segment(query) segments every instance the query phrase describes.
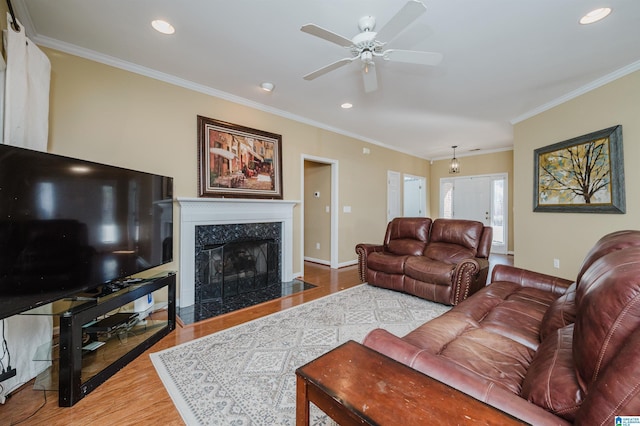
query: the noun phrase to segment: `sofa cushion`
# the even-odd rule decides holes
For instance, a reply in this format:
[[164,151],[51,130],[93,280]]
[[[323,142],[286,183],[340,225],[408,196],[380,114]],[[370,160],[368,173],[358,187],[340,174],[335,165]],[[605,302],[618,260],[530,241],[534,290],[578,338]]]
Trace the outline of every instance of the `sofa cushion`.
[[640,246],[612,252],[595,261],[583,275],[581,281],[577,284],[576,299],[576,318],[573,341],[573,355],[581,386],[584,390],[597,379],[600,373],[621,349],[635,329],[640,328],[640,280],[637,275],[640,270]]
[[616,425],[614,419],[619,416],[637,416],[640,411],[640,362],[638,362],[638,354],[640,354],[640,329],[636,329],[626,342],[619,353],[602,373],[599,378],[590,389],[576,417],[575,425]]
[[624,249],[630,247],[635,247],[640,246],[640,233],[636,230],[622,230],[605,235],[592,247],[585,257],[579,271],[576,282],[580,281],[583,275],[596,260],[609,253],[618,250]]
[[392,274],[404,274],[404,266],[406,261],[409,256],[407,255],[396,255],[383,252],[374,252],[368,255],[368,269]]
[[386,248],[389,253],[401,256],[406,255],[419,256],[423,251],[425,247],[426,243],[412,239],[396,239],[390,241]]
[[521,396],[529,401],[550,411],[572,422],[585,396],[578,382],[575,371],[572,354],[573,324],[565,327],[555,330],[542,342],[529,367],[523,384]]
[[458,263],[464,259],[473,258],[476,256],[478,246],[483,232],[484,226],[481,222],[465,220],[445,219],[436,219],[433,223],[430,237],[430,241],[424,252],[424,256],[433,259],[449,263]]
[[461,245],[441,242],[433,242],[428,245],[424,251],[424,256],[430,259],[445,262],[449,264],[456,264],[466,259],[475,258],[475,250],[469,249]]
[[442,262],[422,256],[416,256],[407,258],[404,272],[407,276],[423,282],[448,286],[452,286],[452,280],[455,268],[454,264]]
[[429,239],[429,230],[431,226],[431,219],[427,218],[403,218],[394,218],[388,225],[384,241],[385,251],[398,255],[421,255]]
[[537,288],[526,287],[510,282],[495,282],[475,293],[479,296],[465,300],[459,304],[461,310],[481,324],[483,328],[502,335],[520,343],[535,351],[540,343],[539,332],[540,324],[545,313],[556,297],[554,294]]
[[441,242],[459,245],[474,251],[477,250],[478,245],[483,232],[484,226],[482,222],[469,220],[445,219],[436,219],[433,223],[431,231],[430,242]]
[[573,283],[567,290],[565,294],[556,299],[546,312],[542,321],[540,328],[540,339],[543,340],[549,335],[558,329],[574,323],[576,314],[575,296],[576,288],[576,283]]
[[528,367],[532,360],[534,351],[509,338],[481,328],[471,328],[465,331],[456,338],[443,347],[438,355],[496,384],[509,390],[515,394],[520,394],[522,382]]

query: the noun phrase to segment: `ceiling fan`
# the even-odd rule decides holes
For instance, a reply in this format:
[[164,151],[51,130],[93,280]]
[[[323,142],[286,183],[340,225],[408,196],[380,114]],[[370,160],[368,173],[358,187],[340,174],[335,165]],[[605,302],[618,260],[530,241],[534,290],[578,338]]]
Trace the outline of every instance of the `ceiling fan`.
[[306,75],[302,78],[310,81],[327,73],[359,59],[362,65],[364,86],[366,93],[376,91],[378,86],[374,58],[380,57],[386,60],[425,65],[438,65],[444,57],[441,53],[407,50],[388,49],[384,50],[384,46],[418,18],[427,10],[422,2],[415,0],[409,0],[397,14],[378,32],[374,31],[376,21],[374,16],[365,16],[358,21],[358,26],[361,32],[351,39],[342,36],[314,24],[307,24],[300,27],[302,31],[349,49],[353,56],[339,60]]

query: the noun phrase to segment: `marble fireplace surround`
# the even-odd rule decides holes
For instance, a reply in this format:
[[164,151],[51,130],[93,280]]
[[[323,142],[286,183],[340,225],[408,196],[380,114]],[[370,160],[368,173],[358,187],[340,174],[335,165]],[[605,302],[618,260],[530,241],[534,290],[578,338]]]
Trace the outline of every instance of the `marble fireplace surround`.
[[221,198],[186,198],[178,197],[177,201],[180,209],[180,238],[179,245],[180,261],[178,307],[189,307],[195,303],[195,230],[197,226],[248,223],[281,222],[281,239],[282,243],[281,252],[280,275],[283,282],[293,281],[293,208],[299,202],[284,200],[237,199]]

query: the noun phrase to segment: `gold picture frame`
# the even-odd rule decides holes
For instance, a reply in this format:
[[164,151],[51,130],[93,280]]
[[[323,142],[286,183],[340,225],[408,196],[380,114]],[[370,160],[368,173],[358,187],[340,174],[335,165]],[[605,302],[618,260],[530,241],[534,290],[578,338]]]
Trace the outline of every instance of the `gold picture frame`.
[[201,116],[198,116],[198,157],[199,197],[232,197],[255,198],[282,199],[282,135],[275,134]]

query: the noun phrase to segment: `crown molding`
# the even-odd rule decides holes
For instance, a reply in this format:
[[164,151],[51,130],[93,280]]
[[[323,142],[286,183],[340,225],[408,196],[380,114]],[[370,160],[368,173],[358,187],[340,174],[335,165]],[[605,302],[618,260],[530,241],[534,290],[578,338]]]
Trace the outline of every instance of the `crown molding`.
[[640,61],[637,61],[591,82],[577,89],[525,113],[511,120],[510,123],[513,125],[546,111],[589,92],[636,71],[640,70]]
[[352,138],[386,148],[391,150],[427,160],[428,158],[419,156],[412,152],[398,148],[373,139],[300,116],[222,91],[146,67],[87,49],[69,43],[43,36],[36,35],[31,38],[37,45],[53,49],[137,74],[200,93],[218,98],[265,112]]

